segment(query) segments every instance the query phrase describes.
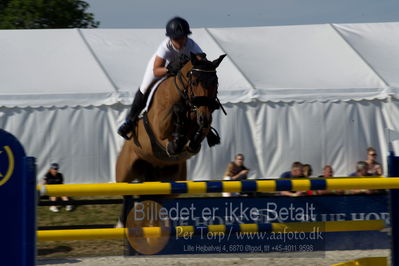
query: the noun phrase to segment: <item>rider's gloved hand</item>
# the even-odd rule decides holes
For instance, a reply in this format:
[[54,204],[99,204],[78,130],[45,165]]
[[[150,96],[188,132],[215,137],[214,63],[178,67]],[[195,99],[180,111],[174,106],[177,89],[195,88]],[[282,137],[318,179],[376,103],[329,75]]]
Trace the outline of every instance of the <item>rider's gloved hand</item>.
[[184,54],[180,54],[178,58],[175,60],[169,63],[166,67],[168,70],[168,74],[176,75],[187,62],[190,61],[190,57]]
[[168,71],[167,73],[170,74],[175,75],[180,71],[181,67],[180,63],[176,61],[174,62],[169,63],[166,67]]

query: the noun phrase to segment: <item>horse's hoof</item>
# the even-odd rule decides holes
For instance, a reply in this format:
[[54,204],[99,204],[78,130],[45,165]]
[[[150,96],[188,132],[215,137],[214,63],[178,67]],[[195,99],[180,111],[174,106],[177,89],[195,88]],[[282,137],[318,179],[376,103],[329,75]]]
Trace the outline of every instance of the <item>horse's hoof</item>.
[[175,151],[173,147],[172,146],[171,142],[168,142],[166,146],[166,149],[165,149],[168,156],[171,157],[175,155]]
[[176,144],[177,143],[172,142],[168,142],[166,146],[166,152],[169,157],[171,157],[175,156],[179,154],[183,151],[183,148],[178,148]]
[[193,154],[195,154],[199,152],[201,148],[201,142],[199,145],[198,144],[196,148],[195,146],[193,147],[192,148],[191,141],[187,148],[187,151]]

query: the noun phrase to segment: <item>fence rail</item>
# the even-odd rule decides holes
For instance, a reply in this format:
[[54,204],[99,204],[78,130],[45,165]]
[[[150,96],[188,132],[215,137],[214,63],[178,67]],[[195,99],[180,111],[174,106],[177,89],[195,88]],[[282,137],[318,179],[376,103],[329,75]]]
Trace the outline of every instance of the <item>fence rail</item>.
[[87,184],[38,185],[37,189],[42,195],[53,196],[104,196],[127,195],[159,195],[182,194],[198,194],[209,193],[232,192],[265,192],[288,191],[325,190],[340,190],[363,189],[399,189],[399,177],[386,178],[376,177],[351,178],[345,177],[343,178],[337,178],[325,179],[321,178],[299,179],[250,180],[244,181],[193,181],[171,182],[154,182],[132,183],[109,183]]
[[[245,224],[223,225],[210,225],[201,227],[187,226],[179,226],[173,227],[168,231],[169,235],[184,236],[188,234],[198,234],[198,232],[207,233],[233,233],[237,232],[242,233],[254,233],[258,232],[277,233],[303,232],[308,233],[317,231],[320,232],[336,232],[359,231],[367,231],[382,230],[385,226],[383,220],[372,220],[370,221],[338,221],[316,222],[271,223],[267,224]],[[60,230],[41,230],[37,231],[37,240],[42,241],[80,240],[113,239],[121,239],[127,236],[128,233],[138,237],[153,238],[164,236],[165,231],[161,231],[161,227],[142,227],[133,229],[133,232],[126,228],[98,229],[82,229]]]

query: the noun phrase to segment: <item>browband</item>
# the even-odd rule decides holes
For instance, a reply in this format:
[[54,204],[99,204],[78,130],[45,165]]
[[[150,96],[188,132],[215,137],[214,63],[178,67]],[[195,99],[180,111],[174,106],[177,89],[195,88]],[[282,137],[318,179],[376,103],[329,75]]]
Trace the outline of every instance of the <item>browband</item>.
[[191,69],[191,71],[203,72],[216,73],[216,70],[210,70],[196,69],[192,68],[194,69]]

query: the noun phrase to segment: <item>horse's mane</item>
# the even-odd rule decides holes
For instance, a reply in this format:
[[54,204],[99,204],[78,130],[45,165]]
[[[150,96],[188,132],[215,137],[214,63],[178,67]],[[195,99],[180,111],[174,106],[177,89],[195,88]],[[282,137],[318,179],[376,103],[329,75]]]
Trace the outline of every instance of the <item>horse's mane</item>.
[[[205,54],[200,54],[200,59],[195,61],[193,65],[193,70],[198,69],[206,71],[204,72],[199,72],[193,71],[193,75],[197,77],[204,87],[207,88],[211,86],[217,86],[218,82],[218,79],[215,70],[215,66],[212,61],[209,61],[205,56]],[[205,72],[208,71],[210,72]]]
[[[218,81],[215,70],[215,66],[212,61],[210,61],[206,58],[206,54],[202,53],[203,54],[192,54],[190,59],[187,55],[181,54],[177,60],[181,68],[186,65],[190,63],[192,64],[192,69],[195,70],[195,69],[204,70],[205,72],[198,72],[194,71],[193,70],[193,75],[197,77],[199,81],[203,84],[204,87],[208,87],[216,85],[217,86]],[[207,72],[205,71],[209,71],[211,72]]]
[[205,58],[202,59],[196,62],[193,66],[195,68],[201,69],[202,70],[211,71],[215,70],[215,66],[213,65],[211,61],[210,61]]
[[197,68],[203,70],[208,70],[210,71],[215,70],[215,67],[211,61],[210,61],[206,58],[206,54],[202,53],[198,54],[194,54],[192,55],[197,57],[197,60],[193,60],[189,57],[183,54],[181,54],[177,60],[178,61],[180,66],[184,66],[185,65],[191,61],[193,68]]
[[[210,71],[216,70],[215,69],[215,65],[210,61],[206,58],[206,54],[202,53],[203,54],[196,54],[195,56],[200,59],[198,59],[193,63],[193,67],[196,68],[203,70]],[[192,59],[191,61],[193,61]]]

